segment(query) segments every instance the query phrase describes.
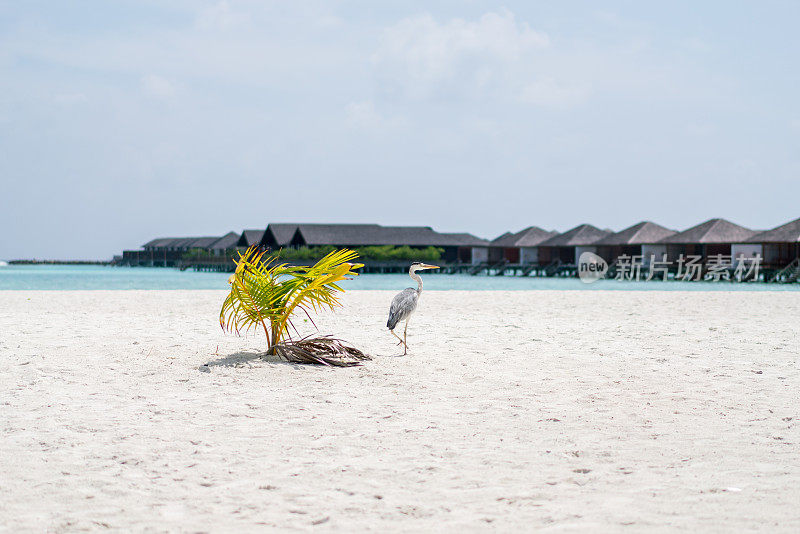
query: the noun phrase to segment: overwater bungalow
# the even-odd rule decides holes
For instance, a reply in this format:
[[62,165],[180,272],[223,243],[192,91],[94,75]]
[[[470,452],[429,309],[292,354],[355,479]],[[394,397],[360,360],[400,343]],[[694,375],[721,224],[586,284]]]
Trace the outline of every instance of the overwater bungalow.
[[553,262],[559,262],[566,265],[575,265],[582,252],[597,252],[596,242],[613,233],[609,230],[603,230],[589,224],[582,224],[566,232],[559,234],[544,241],[538,245],[538,262],[543,265]]
[[217,256],[221,256],[234,250],[237,246],[241,236],[235,232],[229,232],[204,248]]
[[758,233],[751,237],[747,242],[750,244],[761,247],[764,266],[768,268],[782,268],[792,263],[800,257],[800,218],[772,229]]
[[141,250],[127,250],[123,251],[121,263],[131,265],[175,266],[187,252],[199,249],[212,254],[220,256],[235,248],[240,236],[235,232],[230,232],[222,236],[180,237],[156,238],[144,244]]
[[267,250],[274,250],[289,247],[299,225],[288,223],[271,223],[266,227],[258,246]]
[[309,223],[287,224],[270,224],[265,231],[260,244],[269,249],[296,247],[330,246],[356,248],[367,246],[408,246],[414,248],[438,247],[443,249],[442,261],[448,263],[471,263],[484,261],[488,253],[489,242],[467,233],[439,233],[428,227],[385,226],[374,224],[323,224]]
[[148,262],[153,265],[172,266],[183,257],[185,253],[193,249],[205,249],[221,238],[218,236],[204,236],[202,237],[183,237],[157,238],[148,242],[143,245],[144,252],[136,254],[136,259],[139,264],[147,264]]
[[156,238],[145,243],[141,248],[145,251],[150,252],[173,251],[173,244],[177,243],[186,238],[177,238],[172,237],[168,238]]
[[704,263],[709,257],[720,255],[736,258],[742,255],[749,257],[756,253],[760,253],[760,246],[748,242],[757,232],[720,218],[714,218],[683,231],[664,238],[657,244],[666,245],[669,260],[674,261],[682,254],[686,256],[702,256]]
[[184,237],[158,238],[154,239],[143,245],[144,251],[163,252],[184,252],[197,248],[206,249],[221,238],[219,236],[205,236],[201,237]]
[[649,262],[650,257],[654,255],[659,261],[667,251],[667,246],[659,241],[678,233],[674,231],[649,221],[643,221],[620,231],[609,235],[599,240],[594,244],[597,248],[597,254],[609,263],[613,262],[622,255],[635,256],[642,256],[644,263]]
[[457,253],[456,255],[458,263],[469,263],[475,265],[488,261],[489,251],[489,241],[478,237],[469,233],[439,233],[446,245],[441,245],[447,253],[448,247],[457,247]]
[[495,263],[503,261],[513,264],[539,264],[539,244],[559,234],[555,231],[548,231],[535,226],[531,226],[516,233],[507,232],[490,242],[488,262]]
[[264,230],[252,229],[245,229],[242,233],[237,242],[236,246],[240,248],[247,248],[258,245],[261,241],[265,232]]

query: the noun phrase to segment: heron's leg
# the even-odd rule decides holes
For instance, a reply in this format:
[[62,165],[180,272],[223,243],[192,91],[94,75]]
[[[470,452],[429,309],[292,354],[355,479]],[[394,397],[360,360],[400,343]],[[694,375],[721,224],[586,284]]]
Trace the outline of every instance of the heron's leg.
[[400,338],[398,334],[396,334],[394,330],[390,330],[390,331],[399,341],[399,343],[397,345],[403,344],[404,342],[402,338]]
[[406,354],[407,350],[407,332],[408,324],[410,319],[407,319],[405,325],[403,343],[405,348],[404,355]]

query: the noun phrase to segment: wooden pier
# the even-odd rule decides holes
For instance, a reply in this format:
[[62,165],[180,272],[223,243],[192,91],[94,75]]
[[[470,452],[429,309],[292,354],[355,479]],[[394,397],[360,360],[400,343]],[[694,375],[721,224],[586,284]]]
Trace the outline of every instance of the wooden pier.
[[[465,263],[440,263],[440,269],[429,271],[428,276],[435,274],[461,274],[468,275],[559,278],[573,278],[578,276],[578,267],[574,264],[564,263],[557,259],[547,264],[513,263],[504,260],[499,262]],[[139,262],[117,262],[116,265],[151,267],[169,267],[185,271],[229,273],[235,271],[235,263],[229,258],[221,256],[196,260],[175,260],[171,262],[157,259],[144,258]],[[778,267],[769,265],[761,267],[759,274],[759,281],[769,283],[800,283],[800,258],[787,265]],[[409,261],[379,261],[362,260],[365,266],[359,271],[365,274],[385,274],[389,273],[402,274],[408,272]],[[605,277],[614,280],[619,267],[613,262]],[[677,273],[675,267],[669,267],[668,272],[668,280],[675,280]],[[295,265],[312,265],[314,261],[300,261],[286,260]],[[733,281],[735,274],[732,268],[727,270],[725,279]],[[642,267],[642,282],[646,277],[646,269]],[[704,264],[701,274],[705,276],[706,270]],[[661,280],[661,274],[656,279]]]
[[[189,270],[201,272],[234,272],[236,266],[230,258],[214,258],[199,260],[183,260],[176,262],[175,267],[182,271]],[[365,264],[359,271],[366,274],[408,273],[409,261],[380,262],[365,260],[357,260]],[[428,273],[439,274],[466,274],[475,267],[471,264],[459,263],[441,263],[440,269],[428,271]],[[315,261],[285,260],[293,265],[308,266],[314,265]]]

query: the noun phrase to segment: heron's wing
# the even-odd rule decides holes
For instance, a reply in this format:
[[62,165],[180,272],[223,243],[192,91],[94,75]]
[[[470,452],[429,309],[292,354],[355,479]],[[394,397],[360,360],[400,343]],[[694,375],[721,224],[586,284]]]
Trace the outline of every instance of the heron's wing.
[[395,296],[391,303],[387,326],[390,330],[394,329],[398,322],[408,317],[416,308],[419,294],[415,288],[407,288]]

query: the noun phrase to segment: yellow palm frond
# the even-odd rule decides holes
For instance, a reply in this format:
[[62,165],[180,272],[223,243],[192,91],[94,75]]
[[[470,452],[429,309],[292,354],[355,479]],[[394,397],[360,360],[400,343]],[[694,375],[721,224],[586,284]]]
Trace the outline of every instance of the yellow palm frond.
[[310,313],[328,309],[332,310],[341,305],[337,295],[344,290],[337,284],[349,276],[358,276],[356,270],[364,265],[351,262],[358,257],[357,253],[347,249],[331,252],[311,267],[291,266],[287,264],[275,264],[273,258],[264,259],[264,253],[251,246],[244,254],[240,254],[235,272],[229,279],[231,290],[224,302],[220,314],[220,324],[223,329],[241,334],[252,329],[264,329],[269,347],[274,346],[290,335],[291,317],[299,309],[310,317]]

